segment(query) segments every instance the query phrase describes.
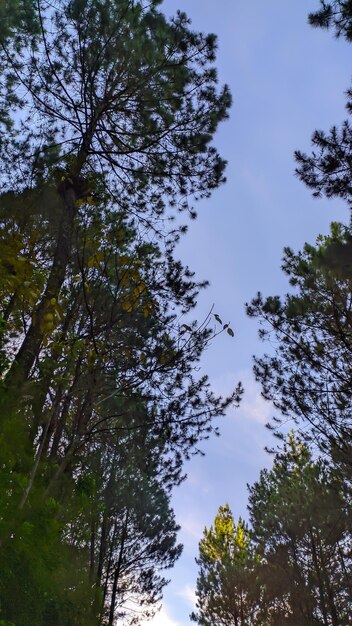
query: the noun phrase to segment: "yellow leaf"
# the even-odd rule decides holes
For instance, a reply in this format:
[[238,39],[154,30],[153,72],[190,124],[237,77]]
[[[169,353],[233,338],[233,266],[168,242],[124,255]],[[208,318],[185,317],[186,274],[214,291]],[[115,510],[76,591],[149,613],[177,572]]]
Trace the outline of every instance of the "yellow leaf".
[[128,300],[126,300],[126,301],[122,303],[122,308],[127,312],[132,312],[133,308],[133,307],[130,301]]
[[121,255],[119,258],[119,263],[122,265],[128,264],[132,261],[131,260],[128,256],[124,255]]
[[138,301],[139,300],[140,292],[138,288],[139,287],[135,287],[133,290],[132,295],[133,295],[133,299],[136,301]]
[[124,272],[120,280],[120,283],[122,287],[129,287],[131,280],[130,282],[130,277],[128,272]]
[[138,283],[136,287],[138,290],[140,294],[142,294],[147,290],[146,286],[143,282],[139,282],[141,283]]

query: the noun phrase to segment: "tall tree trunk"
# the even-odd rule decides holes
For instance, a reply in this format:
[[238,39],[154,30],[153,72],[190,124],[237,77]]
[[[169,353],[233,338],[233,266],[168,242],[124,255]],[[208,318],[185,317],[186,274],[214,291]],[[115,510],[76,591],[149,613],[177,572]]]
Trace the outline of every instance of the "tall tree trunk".
[[319,594],[320,600],[320,608],[322,612],[324,626],[329,626],[328,623],[324,586],[322,576],[321,567],[318,561],[317,551],[316,546],[314,535],[312,529],[310,529],[310,535],[313,561],[318,583]]
[[115,519],[114,527],[113,532],[110,543],[109,555],[108,560],[106,567],[105,578],[103,593],[103,604],[105,604],[105,602],[107,594],[109,578],[112,564],[113,556],[113,552],[115,543],[115,539],[117,530],[117,520]]
[[52,266],[45,290],[42,298],[33,317],[31,324],[11,367],[5,379],[5,388],[16,389],[18,393],[28,378],[34,363],[39,354],[40,348],[45,335],[43,328],[43,320],[49,304],[52,298],[58,299],[60,291],[66,276],[66,273],[71,253],[75,211],[77,196],[73,186],[68,186],[62,191],[63,203],[63,211]]
[[45,334],[42,329],[42,323],[48,304],[52,298],[57,299],[66,276],[67,268],[72,250],[72,241],[74,229],[74,220],[78,196],[74,185],[71,181],[79,178],[87,158],[98,120],[105,108],[102,104],[93,116],[82,138],[82,143],[77,155],[75,166],[58,192],[62,196],[63,204],[63,210],[52,267],[42,299],[38,306],[29,329],[5,379],[5,388],[19,391],[28,378],[33,365],[38,355]]
[[92,516],[91,525],[90,550],[90,558],[89,577],[91,582],[95,581],[94,580],[95,560],[95,550],[96,528],[96,522],[94,518]]
[[[327,593],[328,600],[327,604],[328,608],[331,618],[331,622],[332,626],[340,626],[340,622],[339,617],[336,606],[335,601],[333,589],[331,584],[331,580],[327,569],[325,565],[322,568],[322,575],[325,586]],[[321,560],[323,560],[322,554],[323,552],[322,543],[320,539],[319,545],[319,549],[321,557]]]
[[[62,437],[64,429],[71,405],[73,397],[73,393],[79,381],[81,374],[82,357],[79,355],[76,362],[75,369],[72,382],[67,392],[63,402],[61,413],[55,425],[55,430],[52,444],[49,455],[49,459],[55,459],[57,456],[59,447]],[[67,374],[71,373],[68,367]]]
[[127,537],[127,530],[129,513],[128,509],[127,509],[123,526],[120,545],[119,555],[114,577],[110,606],[109,619],[108,626],[113,626],[115,609],[116,598],[117,592],[117,587],[121,571],[122,561],[124,549],[125,542]]
[[17,291],[15,291],[10,298],[8,303],[6,307],[3,310],[2,317],[5,322],[7,322],[14,308],[16,301],[17,295]]
[[[79,444],[82,443],[80,440],[82,432],[78,432],[73,435],[72,440],[66,450],[66,454],[62,459],[60,464],[57,470],[46,489],[45,494],[47,496],[54,493],[58,486],[60,477],[67,469],[70,463],[77,451]],[[90,407],[90,412],[87,418],[87,422],[91,416],[92,408]],[[83,408],[81,406],[80,410]]]
[[100,585],[101,583],[103,568],[104,560],[106,552],[107,542],[108,517],[109,512],[105,508],[103,515],[101,530],[100,544],[97,571],[97,584]]
[[[291,582],[291,599],[293,612],[299,615],[303,626],[311,626],[312,620],[313,618],[311,608],[307,603],[306,598],[302,598],[302,592],[305,588],[305,584],[299,564],[299,560],[297,552],[297,547],[294,539],[291,539],[290,543],[292,551],[292,563],[294,576]],[[298,595],[297,593],[296,582],[298,587]]]
[[[77,309],[78,294],[74,299],[65,317],[59,337],[51,349],[50,362],[45,365],[44,375],[40,378],[36,384],[36,389],[38,389],[34,395],[32,405],[34,417],[33,424],[31,428],[31,436],[33,441],[36,437],[38,429],[42,421],[42,415],[44,407],[49,391],[50,387],[53,383],[55,370],[57,366],[57,362],[61,354],[61,350],[60,346],[64,344],[66,340],[70,325]],[[53,404],[58,407],[57,399],[61,389],[62,395],[64,391],[63,382],[59,386],[55,385],[56,389],[56,398]],[[68,380],[71,367],[69,359],[66,359],[66,364],[65,380]],[[57,414],[51,422],[51,426],[55,429],[57,420]]]

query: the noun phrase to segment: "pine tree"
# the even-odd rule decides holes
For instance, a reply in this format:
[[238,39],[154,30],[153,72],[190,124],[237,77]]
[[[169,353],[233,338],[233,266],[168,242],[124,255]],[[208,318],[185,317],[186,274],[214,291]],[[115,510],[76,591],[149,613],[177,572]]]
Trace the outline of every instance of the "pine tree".
[[[300,179],[312,190],[315,197],[323,195],[329,198],[340,197],[347,201],[350,210],[352,206],[351,190],[352,134],[351,124],[349,118],[339,126],[334,125],[328,133],[322,130],[316,130],[311,137],[314,150],[311,155],[296,150],[295,157],[298,164],[296,172]],[[313,26],[332,29],[337,37],[343,36],[349,43],[352,39],[352,1],[335,0],[332,2],[320,1],[321,7],[317,12],[309,14],[309,21]],[[352,111],[352,91],[348,89],[346,106],[349,116]]]
[[[42,0],[34,6],[30,22],[22,16],[3,32],[0,52],[4,99],[0,147],[3,163],[0,203],[1,383],[0,441],[2,462],[0,470],[0,618],[28,626],[39,624],[83,626],[115,623],[119,616],[132,624],[155,610],[166,582],[163,573],[181,553],[176,541],[177,526],[169,501],[171,489],[183,479],[183,460],[198,451],[198,442],[215,430],[212,422],[241,392],[224,399],[213,395],[206,376],[197,376],[194,366],[217,331],[190,318],[201,284],[175,257],[175,246],[185,227],[174,228],[167,222],[177,210],[189,210],[190,196],[203,197],[223,181],[224,163],[211,144],[218,123],[226,117],[230,99],[228,88],[218,89],[215,67],[216,38],[193,32],[184,13],[168,22],[158,9],[159,2],[96,2],[92,0],[61,0],[55,6]],[[125,601],[127,597],[139,598],[141,613],[137,616]]]
[[328,29],[333,28],[336,37],[344,36],[348,41],[352,41],[352,4],[351,0],[333,0],[332,2],[328,2],[325,0],[320,0],[320,8],[318,11],[310,13],[308,18],[311,25],[315,27],[319,27]]
[[259,580],[265,591],[262,600],[263,611],[270,625],[289,624],[340,626],[349,624],[351,599],[350,572],[351,565],[350,502],[342,477],[323,460],[314,461],[308,448],[292,433],[285,444],[283,452],[276,456],[272,470],[262,470],[259,481],[250,488],[249,503],[250,519],[261,565],[258,569]]
[[237,525],[227,504],[219,509],[214,521],[214,526],[204,530],[204,535],[199,545],[199,557],[197,561],[199,568],[199,575],[196,588],[197,604],[197,613],[192,613],[191,619],[203,626],[211,626],[218,624],[224,626],[244,626],[248,624],[254,624],[258,607],[259,593],[254,572],[255,558],[253,546],[247,525],[240,518]]
[[[214,65],[215,38],[191,32],[185,15],[180,13],[169,23],[157,9],[158,2],[96,2],[92,0],[62,0],[54,11],[47,2],[38,2],[37,17],[40,23],[40,33],[28,38],[28,46],[19,58],[15,42],[10,38],[2,47],[1,58],[6,99],[12,102],[15,90],[26,93],[17,103],[24,123],[18,136],[14,131],[1,147],[4,166],[3,186],[11,191],[24,188],[23,181],[31,181],[33,185],[47,181],[56,188],[61,213],[51,267],[44,290],[36,306],[36,316],[31,322],[8,374],[6,384],[13,388],[21,388],[28,378],[44,337],[43,323],[50,301],[58,298],[65,279],[72,248],[79,205],[89,196],[97,176],[101,177],[110,200],[158,231],[157,220],[163,214],[167,200],[174,204],[188,195],[205,196],[223,180],[224,163],[210,143],[219,122],[226,117],[230,101],[228,89],[217,90]],[[34,108],[39,123],[34,126],[26,116],[26,107]],[[184,200],[179,208],[188,208],[188,200]],[[22,174],[20,181],[17,173],[20,166]]]
[[260,336],[265,342],[275,338],[276,350],[255,359],[255,376],[262,385],[264,397],[272,401],[280,413],[273,421],[271,426],[279,437],[282,419],[292,421],[302,428],[302,436],[309,442],[316,442],[323,453],[327,451],[343,463],[346,477],[350,475],[352,430],[351,417],[350,325],[351,275],[350,252],[351,246],[349,229],[334,223],[330,236],[318,238],[316,247],[306,244],[303,251],[296,254],[289,248],[285,249],[283,269],[295,291],[282,299],[278,296],[263,298],[260,293],[247,308],[248,315],[259,319],[261,325]]

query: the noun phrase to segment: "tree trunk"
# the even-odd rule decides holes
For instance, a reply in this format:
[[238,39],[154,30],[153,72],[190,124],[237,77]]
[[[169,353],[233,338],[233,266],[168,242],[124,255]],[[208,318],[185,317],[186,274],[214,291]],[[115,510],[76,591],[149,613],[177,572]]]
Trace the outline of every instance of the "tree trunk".
[[114,576],[110,607],[109,619],[108,626],[113,626],[117,589],[118,581],[120,576],[124,547],[125,541],[127,537],[127,529],[129,512],[127,509],[122,531],[120,547],[118,560]]
[[328,626],[327,612],[325,599],[324,586],[322,578],[322,574],[320,566],[318,562],[317,552],[316,548],[315,541],[312,529],[310,529],[310,535],[313,561],[318,583],[320,602],[320,607],[322,612],[323,618],[324,626]]
[[114,527],[110,543],[109,554],[107,563],[106,568],[104,585],[103,592],[103,603],[105,606],[105,602],[107,594],[109,578],[112,564],[114,545],[117,529],[117,520],[115,519]]
[[28,331],[9,371],[5,379],[5,387],[16,390],[18,394],[28,377],[35,361],[38,356],[45,333],[42,328],[44,315],[52,298],[58,299],[61,288],[66,276],[67,267],[71,253],[73,231],[74,223],[75,207],[77,196],[73,186],[69,186],[64,189],[62,193],[63,201],[63,212],[55,250],[53,262],[45,291],[34,315]]
[[[54,434],[53,441],[50,451],[49,458],[52,459],[57,457],[59,447],[62,437],[63,432],[69,412],[73,397],[73,393],[80,378],[81,374],[81,365],[82,361],[80,355],[77,360],[72,382],[67,392],[63,402],[61,413],[59,417],[55,426],[55,430]],[[69,368],[67,371],[69,372]]]
[[[324,563],[324,567],[322,569],[322,575],[325,585],[327,592],[328,600],[327,604],[331,618],[331,622],[332,626],[339,626],[340,622],[335,602],[334,594],[331,583],[331,579]],[[320,550],[320,553],[322,553],[322,546],[321,541],[319,546]]]
[[91,582],[95,581],[94,580],[95,558],[95,550],[96,528],[96,523],[94,518],[92,518],[91,523],[91,528],[90,549],[90,560],[89,577]]

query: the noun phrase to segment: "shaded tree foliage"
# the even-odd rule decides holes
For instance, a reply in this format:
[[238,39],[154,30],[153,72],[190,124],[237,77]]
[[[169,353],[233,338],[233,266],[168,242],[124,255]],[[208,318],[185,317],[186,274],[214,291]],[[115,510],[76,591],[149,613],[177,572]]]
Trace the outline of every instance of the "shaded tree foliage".
[[0,197],[0,283],[1,305],[0,338],[1,397],[0,438],[2,462],[0,472],[0,618],[25,626],[69,624],[73,626],[138,622],[154,612],[166,580],[161,570],[171,567],[181,552],[175,537],[178,529],[169,501],[171,489],[184,478],[183,461],[199,451],[198,442],[216,430],[211,418],[223,414],[230,403],[240,399],[240,387],[228,398],[215,397],[206,378],[196,371],[202,352],[217,333],[210,325],[210,316],[201,324],[191,318],[201,284],[175,257],[175,246],[185,227],[173,228],[168,219],[179,210],[190,210],[191,198],[205,196],[223,180],[224,163],[210,142],[219,122],[226,117],[231,98],[226,87],[218,90],[215,63],[216,38],[193,32],[184,13],[168,21],[158,9],[159,2],[60,0],[54,3],[29,3],[32,22],[20,13],[2,34],[0,45],[4,132],[0,140],[2,193]]
[[346,626],[350,623],[351,591],[351,499],[340,473],[320,459],[314,461],[308,447],[292,432],[288,437],[282,452],[276,456],[271,470],[263,470],[257,482],[249,488],[250,530],[241,519],[236,526],[228,506],[220,507],[213,526],[204,532],[204,536],[199,545],[199,575],[196,589],[198,613],[192,613],[192,619],[201,625],[246,626]]
[[[15,359],[11,374],[12,385],[22,385],[28,377],[43,338],[42,323],[48,301],[57,297],[64,281],[68,262],[71,254],[77,203],[86,197],[98,174],[102,178],[111,198],[119,207],[138,215],[147,223],[163,213],[167,198],[174,204],[179,197],[206,195],[223,180],[224,163],[210,143],[218,122],[226,116],[230,98],[227,88],[217,92],[214,62],[215,38],[191,32],[185,15],[180,13],[169,23],[157,9],[158,2],[147,3],[126,1],[122,2],[60,1],[55,11],[45,2],[37,3],[41,32],[28,38],[28,49],[19,57],[12,38],[2,46],[2,60],[8,103],[17,98],[17,106],[23,113],[22,133],[14,140],[11,135],[3,144],[2,156],[5,167],[4,183],[12,190],[18,186],[18,178],[13,169],[13,162],[21,166],[23,180],[41,181],[59,176],[57,187],[62,213],[50,274],[32,321]],[[35,112],[37,124],[29,124],[30,133],[24,132],[29,123],[26,111],[28,107]],[[181,206],[188,208],[187,198]]]
[[265,618],[270,625],[289,624],[336,626],[349,624],[351,600],[351,569],[350,498],[341,476],[323,460],[313,461],[310,450],[291,434],[282,454],[276,456],[272,470],[263,470],[257,483],[250,487],[249,504],[250,518],[260,557],[258,576],[264,588],[262,603]]
[[334,0],[331,2],[327,2],[324,0],[320,0],[320,8],[318,11],[310,13],[308,17],[310,24],[315,27],[319,27],[328,29],[332,28],[336,37],[344,36],[348,41],[352,41],[352,4],[351,0]]
[[217,624],[224,626],[243,626],[254,623],[255,617],[258,611],[258,602],[259,598],[258,587],[254,571],[256,562],[253,545],[247,525],[240,518],[236,525],[228,505],[219,508],[213,524],[209,530],[205,529],[203,538],[199,544],[199,557],[196,561],[199,567],[199,575],[196,588],[197,604],[197,613],[192,613],[191,619],[203,626],[210,626]]
[[[316,130],[311,137],[314,150],[311,155],[298,151],[294,152],[298,167],[296,172],[302,181],[313,190],[313,195],[317,197],[324,195],[329,198],[338,197],[346,199],[351,210],[351,190],[352,136],[350,120],[346,119],[340,127],[334,125],[328,133],[322,130]],[[336,0],[332,2],[321,1],[321,9],[309,15],[309,20],[312,25],[327,28],[332,28],[337,37],[344,36],[348,42],[352,39],[352,4],[350,0],[344,1]],[[347,92],[347,111],[351,115],[352,107],[352,93],[350,88]]]
[[351,305],[351,245],[349,229],[335,223],[330,236],[318,238],[317,247],[306,245],[302,253],[295,254],[287,247],[282,268],[295,290],[283,299],[277,296],[264,299],[260,293],[247,308],[247,314],[258,319],[262,327],[260,331],[261,338],[275,346],[273,351],[255,359],[255,374],[262,387],[264,397],[272,401],[283,417],[276,417],[270,427],[280,436],[281,422],[289,420],[302,426],[302,435],[309,441],[315,441],[323,452],[328,451],[339,458],[350,467],[352,434],[351,413],[351,373],[350,369]]

